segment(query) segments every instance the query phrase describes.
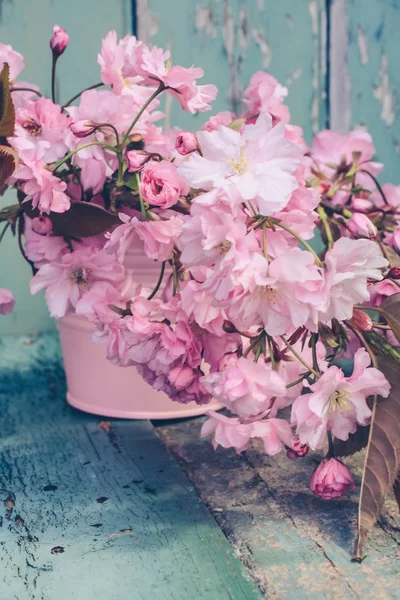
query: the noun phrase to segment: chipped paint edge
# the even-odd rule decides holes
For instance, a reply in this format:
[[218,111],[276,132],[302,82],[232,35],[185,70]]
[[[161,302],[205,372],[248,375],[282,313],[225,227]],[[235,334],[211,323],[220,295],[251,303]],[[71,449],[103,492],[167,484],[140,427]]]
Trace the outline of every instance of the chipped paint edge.
[[345,133],[349,131],[351,120],[350,80],[348,64],[348,0],[333,0],[330,7],[330,13],[329,17],[330,25],[330,46],[329,50],[330,72],[329,90],[330,92],[330,128],[340,133]]

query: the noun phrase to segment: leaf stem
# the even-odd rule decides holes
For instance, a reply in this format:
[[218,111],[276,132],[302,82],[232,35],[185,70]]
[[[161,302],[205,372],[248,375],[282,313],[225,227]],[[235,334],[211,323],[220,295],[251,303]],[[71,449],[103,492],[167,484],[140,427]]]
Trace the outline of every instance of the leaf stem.
[[316,252],[312,248],[311,246],[292,229],[284,225],[277,219],[270,217],[270,221],[275,225],[280,227],[289,233],[299,241],[307,250],[313,254],[316,263],[318,267],[322,267],[323,264]]
[[333,237],[328,218],[326,212],[323,207],[323,206],[320,205],[317,210],[317,211],[320,216],[322,224],[323,224],[326,235],[328,246],[328,250],[330,250],[333,246],[334,245],[334,241]]
[[123,137],[121,145],[123,149],[124,148],[131,132],[134,127],[144,112],[157,96],[163,92],[167,87],[161,82],[159,86],[153,94],[152,94],[139,111],[126,132]]
[[390,205],[381,186],[379,182],[374,175],[367,170],[365,169],[360,169],[360,173],[361,172],[368,175],[374,182],[383,200],[386,205]]
[[12,92],[27,91],[35,93],[38,97],[42,97],[43,95],[38,91],[32,88],[26,87],[21,87],[18,86],[10,88],[10,92]]
[[292,353],[303,365],[309,371],[318,379],[320,376],[318,372],[305,361],[301,355],[297,353],[297,352],[293,347],[286,339],[284,336],[280,336],[281,339],[287,347]]
[[93,146],[101,146],[106,149],[110,151],[114,152],[118,154],[118,150],[115,148],[103,142],[98,141],[95,141],[82,145],[70,152],[54,165],[56,166],[53,169],[53,173],[63,164],[69,160],[73,156],[81,150],[88,147]]
[[54,52],[52,55],[52,59],[51,80],[51,90],[52,102],[56,104],[56,88],[55,90],[56,82],[56,68],[58,57]]
[[164,275],[166,263],[166,261],[163,261],[162,264],[160,273],[159,278],[155,287],[151,294],[148,296],[147,300],[151,300],[157,293],[162,283]]
[[68,100],[68,102],[64,104],[61,108],[63,110],[69,106],[77,99],[86,91],[98,88],[103,86],[106,84],[101,83],[97,83],[81,91]]

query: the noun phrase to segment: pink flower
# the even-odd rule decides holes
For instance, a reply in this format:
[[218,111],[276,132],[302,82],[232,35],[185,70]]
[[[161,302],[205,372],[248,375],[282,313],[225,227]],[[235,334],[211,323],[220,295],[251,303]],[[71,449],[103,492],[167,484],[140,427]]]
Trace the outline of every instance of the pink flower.
[[332,249],[327,252],[325,259],[327,269],[326,278],[326,305],[320,308],[319,321],[327,321],[333,318],[340,320],[351,319],[354,305],[368,301],[370,296],[367,284],[368,280],[378,281],[382,279],[381,269],[385,268],[388,264],[387,260],[381,254],[378,246],[375,242],[367,240],[353,240],[341,237],[334,245]]
[[166,261],[171,255],[173,248],[182,229],[183,221],[179,216],[173,216],[167,220],[153,221],[141,221],[136,223],[136,231],[138,235],[144,243],[144,250],[146,255],[150,258],[160,261]]
[[263,112],[268,112],[277,121],[282,121],[287,124],[290,119],[290,115],[288,107],[283,104],[283,99],[287,96],[288,92],[287,88],[280,85],[276,79],[268,73],[262,71],[258,71],[251,77],[250,84],[244,93],[244,102],[247,104],[250,115],[257,115]]
[[370,293],[370,304],[373,306],[380,306],[385,299],[391,295],[399,293],[400,289],[398,285],[393,281],[389,278],[386,278],[381,281],[377,283],[370,285],[368,289]]
[[386,233],[384,239],[385,243],[389,245],[393,248],[398,252],[400,252],[400,227],[398,227],[395,231],[390,233]]
[[85,292],[89,290],[95,282],[102,281],[113,283],[120,282],[124,275],[124,268],[117,263],[113,257],[102,251],[94,251],[88,247],[64,254],[58,261],[43,265],[31,281],[30,285],[32,295],[43,289],[46,289],[46,300],[52,317],[61,318],[74,308]]
[[41,145],[41,153],[45,162],[50,163],[54,162],[63,157],[68,152],[69,147],[66,141],[66,134],[68,127],[69,119],[65,114],[61,112],[61,107],[55,104],[49,99],[44,97],[40,97],[21,108],[16,111],[16,118],[15,137],[10,139],[12,146],[14,138],[25,138],[34,146]]
[[88,192],[93,196],[102,191],[106,180],[106,170],[107,168],[105,162],[96,158],[88,158],[84,163],[80,175],[80,180],[84,190]]
[[303,457],[308,454],[309,450],[309,446],[306,444],[302,444],[300,440],[294,440],[292,443],[292,447],[287,449],[287,457],[290,459],[294,459],[298,458]]
[[360,237],[375,238],[377,234],[377,230],[375,226],[367,216],[361,213],[354,213],[347,223],[347,227],[350,233],[355,237]]
[[194,114],[199,111],[203,112],[211,109],[211,102],[215,100],[218,92],[217,88],[211,84],[197,86],[196,79],[203,77],[204,73],[203,69],[194,67],[190,68],[184,68],[180,66],[174,66],[162,77],[160,77],[160,81],[167,87],[169,91],[179,102],[182,108]]
[[12,292],[6,288],[0,287],[0,314],[5,315],[11,313],[14,307],[15,301]]
[[220,125],[227,126],[231,124],[234,119],[234,114],[229,111],[222,111],[211,117],[200,129],[204,131],[209,131],[209,132],[218,130]]
[[351,377],[346,377],[341,369],[335,366],[329,367],[316,382],[310,386],[311,393],[299,396],[292,405],[292,423],[297,426],[297,433],[302,443],[307,443],[313,449],[321,448],[325,442],[327,431],[331,431],[336,438],[343,440],[347,440],[350,433],[354,433],[359,425],[367,425],[370,419],[371,411],[367,404],[366,399],[369,395],[378,394],[383,397],[388,397],[390,390],[390,386],[383,374],[375,368],[368,368],[371,363],[371,359],[366,351],[360,348],[354,356],[354,369]]
[[57,58],[63,54],[67,47],[69,43],[69,36],[65,30],[57,25],[53,25],[53,34],[50,41],[50,47],[53,53]]
[[135,172],[139,171],[150,158],[148,152],[134,150],[126,151],[126,155],[127,168],[129,172]]
[[25,67],[24,59],[22,55],[14,50],[11,45],[0,43],[0,73],[3,69],[4,63],[8,63],[10,70],[10,79],[12,83],[19,75]]
[[355,489],[355,484],[352,476],[345,464],[334,458],[330,458],[321,462],[312,475],[310,487],[313,493],[324,500],[330,500],[339,498],[344,494]]
[[[25,252],[27,256],[34,264],[38,269],[46,263],[55,261],[68,250],[67,242],[61,237],[36,233],[33,229],[33,221],[27,217],[25,217],[24,235],[26,240],[25,247]],[[48,218],[42,216],[41,218]]]
[[299,186],[293,174],[302,157],[301,150],[295,145],[287,141],[284,136],[284,126],[279,124],[273,128],[271,116],[261,114],[256,123],[245,127],[242,134],[229,128],[220,126],[216,132],[200,131],[197,136],[203,156],[193,153],[179,166],[178,171],[191,187],[207,190],[226,186],[227,181],[237,189],[244,201],[252,201],[263,215],[267,216],[285,207],[289,201],[293,191]]
[[149,204],[163,208],[168,208],[177,203],[180,197],[188,194],[189,188],[179,175],[177,170],[174,164],[168,161],[149,161],[143,168],[141,178],[141,192],[144,198]]
[[291,426],[285,421],[281,419],[267,419],[246,423],[237,418],[231,418],[213,411],[207,413],[209,418],[203,425],[201,431],[201,437],[207,437],[213,434],[213,445],[215,450],[220,445],[224,448],[234,448],[238,454],[248,447],[251,438],[258,438],[262,440],[265,452],[271,456],[275,455],[281,451],[283,444],[291,446],[292,438]]
[[212,373],[203,377],[202,382],[205,387],[213,396],[216,400],[222,403],[233,412],[237,413],[242,419],[258,415],[270,409],[273,397],[283,397],[286,393],[285,382],[275,371],[270,370],[266,364],[262,362],[255,363],[250,359],[240,357],[236,363],[228,366],[224,371]]
[[191,153],[198,149],[198,143],[196,135],[190,132],[183,132],[177,136],[176,143],[176,149],[180,155],[186,155]]

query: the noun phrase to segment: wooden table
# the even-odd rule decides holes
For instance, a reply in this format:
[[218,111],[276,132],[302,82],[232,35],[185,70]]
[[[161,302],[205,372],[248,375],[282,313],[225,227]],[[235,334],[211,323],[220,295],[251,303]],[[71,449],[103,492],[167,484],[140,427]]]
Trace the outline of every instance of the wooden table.
[[326,503],[312,496],[307,485],[315,457],[308,457],[296,463],[281,456],[273,459],[264,455],[256,446],[244,455],[221,451],[215,453],[209,443],[198,439],[202,419],[157,424],[117,420],[109,422],[74,410],[65,404],[65,385],[58,342],[52,333],[30,338],[3,338],[0,343],[0,400],[1,422],[0,453],[0,489],[4,503],[0,511],[0,600],[94,600],[193,600],[242,600],[266,597],[283,599],[400,598],[399,573],[399,521],[393,501],[388,501],[384,515],[371,536],[366,560],[360,565],[351,563],[349,559],[356,517],[356,494],[338,502]]

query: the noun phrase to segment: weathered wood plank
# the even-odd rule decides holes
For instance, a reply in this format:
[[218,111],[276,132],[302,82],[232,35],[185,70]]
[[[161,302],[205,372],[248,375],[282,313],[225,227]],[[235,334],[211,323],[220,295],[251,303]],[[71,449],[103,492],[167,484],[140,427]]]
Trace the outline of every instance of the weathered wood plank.
[[[348,124],[352,127],[361,125],[367,127],[374,139],[379,160],[385,163],[385,169],[381,180],[400,183],[399,165],[400,141],[399,95],[400,77],[398,51],[398,33],[400,25],[400,0],[385,1],[381,0],[332,0],[332,11],[336,11],[337,19],[332,23],[331,40],[331,56],[334,61],[338,48],[345,48],[348,38],[347,61],[345,52],[331,85],[336,91],[336,98],[341,95],[345,102],[336,113],[332,126],[337,129],[346,129]],[[347,92],[347,80],[351,84]]]
[[[286,599],[330,599],[359,598],[395,599],[399,598],[400,554],[399,516],[394,502],[388,501],[379,527],[374,529],[367,549],[368,557],[361,565],[350,562],[357,510],[357,492],[339,501],[327,503],[313,496],[308,487],[316,455],[295,461],[288,460],[284,454],[271,459],[256,447],[242,456],[222,450],[214,452],[210,444],[198,437],[203,418],[160,427],[157,432],[170,448],[195,486],[203,501],[207,504],[263,591],[269,598]],[[360,457],[352,461],[358,473],[360,469]]]
[[[141,38],[171,49],[174,64],[201,66],[205,71],[205,80],[218,86],[220,93],[214,105],[215,111],[231,109],[236,110],[240,104],[242,91],[248,84],[251,74],[260,69],[268,70],[290,89],[288,103],[291,109],[293,122],[304,127],[306,138],[310,141],[313,131],[326,121],[325,90],[325,2],[321,0],[282,0],[275,2],[264,0],[221,0],[211,1],[189,0],[174,0],[173,6],[163,0],[137,0],[138,14],[138,33]],[[183,114],[173,102],[172,107],[173,123],[193,129],[206,119],[206,115],[199,115],[196,122],[191,115]]]
[[[99,68],[97,64],[97,54],[100,48],[102,37],[113,27],[121,36],[130,31],[131,24],[130,9],[132,0],[69,0],[65,2],[50,0],[19,1],[15,0],[0,1],[0,42],[10,44],[25,57],[26,68],[20,77],[40,86],[43,93],[50,95],[51,54],[49,45],[53,24],[57,23],[68,31],[71,39],[68,49],[59,62],[57,86],[62,99],[66,101],[74,94],[84,88],[99,81]],[[30,276],[30,269],[19,254],[16,241],[8,231],[0,249],[0,285],[12,289],[15,295],[17,302],[14,312],[0,319],[0,334],[18,335],[48,329],[54,326],[50,318],[42,295],[30,296],[28,284]],[[2,207],[16,202],[15,192],[9,192],[1,201]]]
[[79,413],[65,405],[65,385],[59,360],[59,350],[54,336],[47,334],[30,340],[2,338],[0,352],[0,410],[2,417],[0,448],[0,498],[5,502],[0,514],[0,597],[6,600],[59,599],[63,600],[101,598],[109,600],[147,599],[184,600],[191,598],[225,600],[255,599],[260,597],[255,584],[245,576],[243,567],[212,517],[196,495],[189,483],[148,422],[113,421],[109,431],[107,425],[100,426],[95,417]]

